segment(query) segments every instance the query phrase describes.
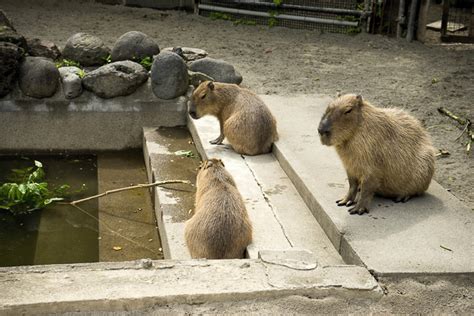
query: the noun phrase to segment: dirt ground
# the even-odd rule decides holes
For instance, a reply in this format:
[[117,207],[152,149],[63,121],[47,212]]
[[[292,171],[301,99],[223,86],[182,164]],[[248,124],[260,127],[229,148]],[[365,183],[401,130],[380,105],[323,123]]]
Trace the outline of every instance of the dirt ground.
[[[213,57],[223,59],[233,64],[244,76],[243,84],[260,94],[292,95],[297,94],[331,94],[351,92],[360,93],[375,105],[403,107],[421,120],[430,132],[436,147],[449,151],[450,155],[444,158],[438,157],[435,179],[474,210],[474,148],[469,156],[465,152],[466,134],[456,141],[461,129],[452,120],[439,114],[437,108],[443,106],[464,117],[474,120],[474,45],[427,45],[417,42],[410,43],[376,35],[361,34],[353,36],[262,26],[234,26],[231,22],[215,21],[188,13],[96,4],[89,1],[43,0],[0,0],[0,9],[5,11],[19,32],[27,36],[50,40],[62,47],[69,36],[79,32],[88,32],[101,38],[111,47],[117,38],[125,32],[133,30],[141,31],[153,37],[161,48],[172,46],[185,46],[205,49]],[[296,312],[305,313],[321,312],[336,313],[391,312],[404,313],[451,312],[472,313],[472,279],[447,280],[440,278],[433,281],[408,279],[400,281],[387,280],[388,295],[379,303],[372,306],[360,302],[355,305],[347,301],[293,297],[275,301],[259,302],[255,301],[204,305],[191,307],[176,307],[181,312],[215,313],[224,311],[232,313],[269,311],[280,313]],[[171,311],[165,308],[149,312]],[[313,127],[316,134],[318,121]]]
[[377,105],[403,107],[422,121],[428,129],[437,148],[449,151],[450,156],[438,159],[435,179],[474,210],[474,148],[469,156],[465,153],[466,134],[456,141],[461,130],[454,122],[438,113],[437,108],[443,106],[464,117],[474,120],[474,45],[424,45],[418,42],[408,43],[383,36],[362,34],[354,36],[263,26],[234,26],[231,22],[215,21],[183,12],[103,5],[83,0],[70,1],[58,0],[0,0],[0,6],[12,20],[18,31],[28,37],[37,37],[50,40],[62,47],[69,36],[77,32],[89,32],[100,37],[111,47],[119,36],[130,30],[141,31],[153,37],[161,47],[178,46],[198,47],[207,50],[213,58],[221,58],[233,64],[244,76],[243,84],[260,94],[320,94],[335,95],[337,91],[361,93],[366,99]]

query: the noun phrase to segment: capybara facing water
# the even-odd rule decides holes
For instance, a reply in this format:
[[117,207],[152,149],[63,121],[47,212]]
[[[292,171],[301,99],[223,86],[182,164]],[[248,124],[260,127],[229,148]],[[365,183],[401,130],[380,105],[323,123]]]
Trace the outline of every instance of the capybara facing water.
[[368,208],[374,194],[392,198],[397,202],[406,202],[409,198],[423,193],[428,188],[434,172],[435,152],[428,134],[417,119],[400,109],[388,108],[378,108],[363,100],[360,95],[348,94],[338,98],[329,104],[321,120],[318,130],[322,144],[329,146],[335,146],[336,150],[342,161],[347,173],[349,184],[349,191],[343,199],[336,201],[339,206],[355,206],[348,210],[350,214],[361,214],[368,212]]
[[271,151],[272,143],[278,139],[276,122],[270,111],[261,99],[254,93],[237,85],[209,81],[205,81],[198,86],[193,93],[189,109],[190,116],[194,119],[198,119],[205,115],[212,115],[218,118],[220,125],[220,135],[214,140],[210,141],[211,144],[221,144],[226,137],[236,152],[247,155],[255,155],[267,153]]
[[242,258],[246,248],[252,241],[252,226],[242,198],[231,175],[226,170],[222,161],[218,159],[210,159],[203,162],[197,176],[196,184],[197,188],[195,202],[195,214],[186,222],[185,233],[185,239],[192,258],[223,259]]

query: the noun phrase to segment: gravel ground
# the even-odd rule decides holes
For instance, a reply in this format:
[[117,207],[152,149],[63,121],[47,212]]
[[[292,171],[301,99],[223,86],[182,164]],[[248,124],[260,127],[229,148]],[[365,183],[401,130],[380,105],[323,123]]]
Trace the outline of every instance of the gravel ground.
[[[0,0],[0,8],[6,12],[19,32],[27,36],[51,40],[62,47],[69,36],[79,32],[89,32],[100,37],[111,47],[120,35],[131,30],[141,31],[153,37],[161,47],[178,46],[198,47],[207,50],[213,58],[221,58],[233,64],[244,76],[244,85],[260,94],[292,95],[297,94],[313,94],[360,93],[374,105],[403,107],[422,121],[431,134],[435,147],[449,151],[450,155],[437,161],[436,180],[474,210],[474,154],[467,155],[465,151],[466,135],[455,141],[462,130],[456,123],[438,113],[437,108],[443,106],[464,117],[474,120],[474,45],[424,45],[417,42],[409,43],[381,36],[362,34],[355,36],[322,33],[318,31],[295,30],[275,27],[235,25],[225,21],[215,21],[183,12],[163,11],[96,4],[88,1],[18,0]],[[146,312],[155,314],[163,312],[192,313],[259,313],[263,312],[282,313],[392,313],[474,313],[472,301],[472,278],[380,280],[387,285],[388,293],[379,303],[353,302],[330,298],[320,299],[293,297],[278,300],[235,302],[194,306],[167,306]]]

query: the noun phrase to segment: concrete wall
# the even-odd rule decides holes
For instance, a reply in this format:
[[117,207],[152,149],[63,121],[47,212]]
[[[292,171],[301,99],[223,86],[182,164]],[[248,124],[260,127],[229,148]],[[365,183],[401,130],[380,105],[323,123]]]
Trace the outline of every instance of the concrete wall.
[[31,98],[23,95],[18,88],[4,98],[0,98],[0,152],[63,150],[79,151],[98,150],[119,150],[129,148],[142,148],[143,126],[180,126],[186,124],[186,106],[188,97],[184,96],[171,100],[164,100],[154,97],[149,82],[141,87],[132,95],[110,99],[102,99],[87,91],[77,98],[72,100],[66,100],[60,88],[52,98],[40,99]]

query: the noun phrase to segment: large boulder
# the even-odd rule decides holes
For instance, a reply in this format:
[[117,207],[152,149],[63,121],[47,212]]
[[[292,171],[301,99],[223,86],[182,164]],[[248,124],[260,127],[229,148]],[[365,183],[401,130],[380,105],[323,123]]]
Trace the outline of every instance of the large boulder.
[[110,53],[110,50],[104,43],[101,39],[95,36],[85,33],[76,33],[68,39],[64,48],[62,52],[63,58],[71,60],[78,62],[83,66],[93,66],[102,65],[106,63],[107,58]]
[[112,98],[118,96],[124,96],[132,93],[142,84],[148,79],[148,73],[144,67],[137,63],[128,60],[110,63],[86,74],[83,79],[83,86],[88,90],[92,91],[99,96],[103,98]]
[[13,89],[13,85],[18,73],[19,65],[20,61],[23,56],[23,50],[16,45],[11,43],[4,42],[0,42],[0,98],[6,95]]
[[59,82],[59,72],[55,65],[51,60],[41,57],[26,57],[20,66],[19,81],[20,88],[24,94],[32,97],[39,98],[51,97],[56,92]]
[[145,34],[141,32],[135,31],[131,31],[122,35],[115,43],[111,53],[111,57],[112,61],[128,60],[132,60],[139,61],[146,57],[152,57],[160,52],[159,46],[152,38]]
[[0,26],[4,26],[8,27],[13,30],[16,31],[16,30],[12,24],[9,20],[5,13],[1,10],[0,11]]
[[154,94],[159,98],[164,99],[172,99],[185,94],[188,88],[189,82],[187,67],[182,58],[176,54],[171,52],[163,52],[156,56],[153,62],[151,70],[152,89]]
[[190,63],[189,68],[191,71],[203,73],[213,78],[218,82],[230,83],[239,84],[242,82],[242,78],[241,74],[237,72],[233,66],[225,61],[206,57],[207,58],[200,59]]
[[26,39],[20,34],[19,34],[13,29],[7,26],[4,26],[0,25],[0,42],[7,42],[12,43],[20,47],[26,52],[27,48]]
[[64,94],[67,99],[72,99],[78,97],[82,92],[82,79],[80,74],[84,72],[80,68],[73,66],[68,67],[60,67],[59,70],[60,75]]
[[207,57],[208,53],[204,50],[198,48],[182,47],[167,47],[162,50],[162,51],[166,51],[173,52],[177,54],[181,57],[187,62],[189,62],[193,61]]
[[27,39],[28,53],[31,56],[42,57],[49,58],[55,60],[59,58],[61,54],[59,49],[53,42],[36,38],[31,39]]

